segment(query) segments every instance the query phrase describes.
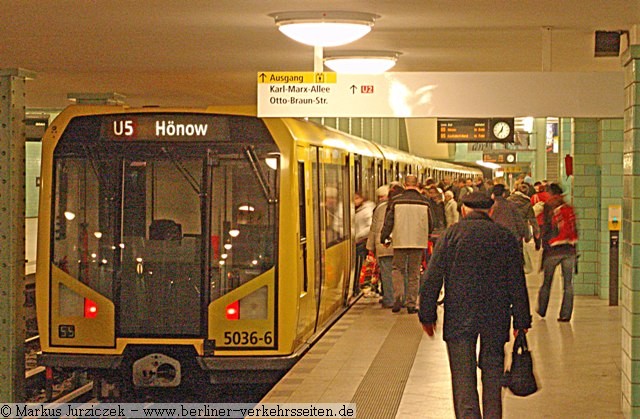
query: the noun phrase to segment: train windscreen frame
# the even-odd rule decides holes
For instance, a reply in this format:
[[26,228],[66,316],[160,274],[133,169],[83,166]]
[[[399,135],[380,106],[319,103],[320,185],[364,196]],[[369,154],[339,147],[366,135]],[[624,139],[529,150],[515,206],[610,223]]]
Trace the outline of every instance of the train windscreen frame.
[[273,194],[278,190],[279,173],[266,164],[265,159],[279,150],[262,121],[258,118],[201,114],[133,113],[77,117],[71,120],[54,150],[54,180],[51,260],[58,267],[113,301],[116,306],[116,335],[123,337],[147,337],[204,336],[206,332],[206,307],[210,302],[249,281],[274,266],[277,255],[276,243],[278,210]]

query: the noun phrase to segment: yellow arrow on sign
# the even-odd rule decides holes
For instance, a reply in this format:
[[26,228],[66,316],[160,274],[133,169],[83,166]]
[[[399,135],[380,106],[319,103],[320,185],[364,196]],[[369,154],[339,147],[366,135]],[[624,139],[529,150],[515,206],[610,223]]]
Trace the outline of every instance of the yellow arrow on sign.
[[333,72],[324,72],[320,73],[312,72],[258,72],[258,83],[271,84],[297,84],[306,83],[310,84],[327,83],[337,83],[337,73]]

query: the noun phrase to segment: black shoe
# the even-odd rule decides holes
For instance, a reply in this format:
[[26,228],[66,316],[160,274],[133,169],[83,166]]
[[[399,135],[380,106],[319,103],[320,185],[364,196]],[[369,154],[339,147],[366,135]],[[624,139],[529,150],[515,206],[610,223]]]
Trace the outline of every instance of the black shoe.
[[413,314],[418,313],[418,309],[414,307],[408,307],[407,309],[407,313],[409,314]]
[[392,310],[393,313],[396,313],[400,311],[401,307],[402,304],[400,300],[396,300],[393,305]]
[[570,318],[561,318],[561,317],[556,320],[559,322],[570,322]]

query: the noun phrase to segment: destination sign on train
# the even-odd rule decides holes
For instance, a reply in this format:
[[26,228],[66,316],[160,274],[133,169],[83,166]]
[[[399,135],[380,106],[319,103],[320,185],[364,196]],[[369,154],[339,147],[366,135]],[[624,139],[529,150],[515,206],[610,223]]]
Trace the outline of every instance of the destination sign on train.
[[229,138],[229,130],[226,118],[200,114],[152,114],[148,115],[140,114],[131,115],[127,114],[118,114],[103,118],[101,128],[101,136],[118,141],[137,141],[165,139],[196,141],[223,141]]

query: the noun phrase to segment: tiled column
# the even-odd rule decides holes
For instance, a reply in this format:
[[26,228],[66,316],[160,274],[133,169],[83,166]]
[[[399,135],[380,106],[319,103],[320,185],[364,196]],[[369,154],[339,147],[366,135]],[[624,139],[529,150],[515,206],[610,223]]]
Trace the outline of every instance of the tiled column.
[[600,274],[599,289],[595,290],[602,299],[609,299],[609,259],[610,236],[608,222],[608,210],[610,205],[621,205],[623,196],[623,171],[622,167],[623,139],[623,131],[624,123],[623,119],[603,119],[598,122],[598,136],[600,140],[600,158],[601,176],[600,199],[601,207],[599,216],[600,220],[600,230],[599,235],[600,243],[599,260]]
[[578,261],[579,273],[574,276],[574,291],[576,295],[596,295],[599,284],[600,268],[598,264],[600,248],[599,244],[600,218],[600,164],[598,133],[598,119],[591,119],[580,118],[574,119],[573,128],[573,166],[574,170],[573,191],[573,203],[578,221],[579,240],[578,251],[580,256]]
[[623,204],[622,276],[621,280],[622,358],[621,362],[622,376],[622,406],[625,417],[640,417],[640,45],[631,45],[623,54],[622,60],[625,74],[625,102],[623,160],[623,181],[624,189]]
[[[623,192],[622,182],[623,119],[574,119],[571,127],[567,129],[564,118],[561,133],[561,162],[562,186],[575,207],[578,219],[580,238],[578,248],[580,254],[579,265],[579,272],[574,282],[575,293],[583,295],[597,295],[604,299],[609,299],[609,246],[608,213],[609,205],[621,205]],[[564,176],[564,157],[567,153],[574,156],[574,182]],[[566,144],[566,130],[572,131],[573,144]]]

